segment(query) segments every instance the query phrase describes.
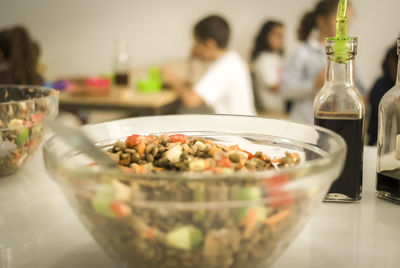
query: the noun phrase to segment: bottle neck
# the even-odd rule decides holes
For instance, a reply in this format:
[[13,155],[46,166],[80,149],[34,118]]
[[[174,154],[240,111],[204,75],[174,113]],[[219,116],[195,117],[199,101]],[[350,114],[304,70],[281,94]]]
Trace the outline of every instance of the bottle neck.
[[400,54],[398,58],[397,74],[396,84],[400,84]]
[[344,63],[339,63],[328,57],[328,61],[326,75],[326,82],[329,83],[336,83],[345,84],[346,86],[351,87],[355,86],[354,73],[354,59],[349,60]]

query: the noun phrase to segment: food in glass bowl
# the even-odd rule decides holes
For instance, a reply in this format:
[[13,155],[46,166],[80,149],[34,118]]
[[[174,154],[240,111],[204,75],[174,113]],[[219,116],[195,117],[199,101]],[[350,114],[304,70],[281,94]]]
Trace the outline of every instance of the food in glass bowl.
[[117,121],[84,127],[83,131],[123,167],[111,169],[96,165],[89,157],[65,144],[56,136],[44,145],[45,164],[50,174],[58,181],[66,196],[89,231],[96,240],[116,261],[129,267],[196,267],[203,268],[253,267],[270,265],[297,234],[311,213],[322,200],[334,179],[339,175],[344,161],[346,147],[342,139],[332,132],[320,128],[271,119],[237,116],[212,116],[189,115],[137,118]]
[[56,91],[42,87],[28,86],[0,86],[0,176],[11,174],[21,167],[36,150],[41,143],[44,136],[43,119],[46,117],[55,117],[58,110],[58,103]]

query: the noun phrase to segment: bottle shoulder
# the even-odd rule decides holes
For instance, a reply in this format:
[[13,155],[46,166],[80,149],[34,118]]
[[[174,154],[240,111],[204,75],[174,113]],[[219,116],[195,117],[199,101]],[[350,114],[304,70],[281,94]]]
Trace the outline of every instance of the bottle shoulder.
[[400,103],[400,85],[398,82],[397,84],[384,94],[381,100],[380,105],[381,106],[386,106],[390,105],[394,103]]

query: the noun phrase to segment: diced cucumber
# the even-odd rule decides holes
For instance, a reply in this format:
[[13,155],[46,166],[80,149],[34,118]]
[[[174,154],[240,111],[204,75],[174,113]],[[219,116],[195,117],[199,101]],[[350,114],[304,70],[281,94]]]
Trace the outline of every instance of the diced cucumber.
[[186,250],[190,250],[196,248],[201,245],[201,244],[203,240],[203,234],[201,230],[193,226],[189,225],[190,226],[183,226],[171,231],[167,233],[166,240],[167,245],[178,249]]
[[96,194],[92,199],[91,201],[93,208],[98,214],[111,218],[115,218],[115,216],[113,212],[110,207],[110,204],[114,201],[115,191],[110,185],[102,185],[98,190]]
[[251,186],[246,186],[242,188],[235,190],[232,194],[233,199],[236,200],[257,200],[261,199],[262,196],[261,189],[257,187]]
[[205,200],[205,184],[203,183],[199,183],[195,189],[193,195],[194,193],[194,200],[197,202],[204,202]]
[[23,128],[20,132],[16,140],[16,143],[18,147],[22,147],[27,141],[29,136],[29,130],[27,128]]
[[206,167],[204,159],[198,159],[191,161],[189,164],[189,170],[194,171],[203,171],[205,168]]

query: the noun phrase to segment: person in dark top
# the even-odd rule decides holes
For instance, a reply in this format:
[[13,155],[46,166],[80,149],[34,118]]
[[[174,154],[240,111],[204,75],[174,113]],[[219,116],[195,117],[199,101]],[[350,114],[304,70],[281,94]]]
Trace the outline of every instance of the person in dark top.
[[40,49],[38,44],[32,40],[27,30],[21,26],[17,26],[9,28],[0,31],[0,84],[15,84],[38,85],[43,85],[43,79],[37,71],[37,67],[40,53]]
[[377,142],[378,115],[379,103],[383,96],[395,85],[397,72],[397,46],[396,44],[388,50],[386,54],[382,65],[383,71],[383,76],[378,79],[375,83],[370,92],[369,98],[370,112],[370,119],[368,129],[367,131],[369,136],[368,145],[375,145]]

